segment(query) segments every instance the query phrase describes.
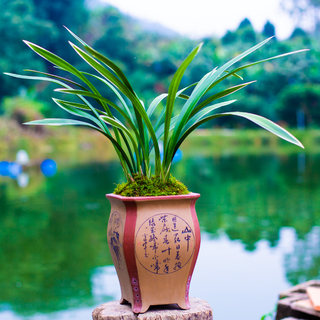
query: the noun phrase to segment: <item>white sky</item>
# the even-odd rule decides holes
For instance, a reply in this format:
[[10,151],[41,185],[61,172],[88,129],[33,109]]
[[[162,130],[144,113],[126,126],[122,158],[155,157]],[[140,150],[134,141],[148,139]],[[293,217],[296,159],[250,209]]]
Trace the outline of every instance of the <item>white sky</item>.
[[260,31],[267,20],[271,21],[276,27],[276,35],[280,38],[285,38],[289,36],[293,29],[293,22],[286,13],[284,13],[280,6],[280,0],[156,0],[99,0],[112,5],[118,8],[122,11],[134,17],[141,18],[150,21],[159,23],[169,28],[182,34],[190,36],[194,38],[212,35],[222,36],[228,30],[234,30],[245,17],[249,18],[255,29]]

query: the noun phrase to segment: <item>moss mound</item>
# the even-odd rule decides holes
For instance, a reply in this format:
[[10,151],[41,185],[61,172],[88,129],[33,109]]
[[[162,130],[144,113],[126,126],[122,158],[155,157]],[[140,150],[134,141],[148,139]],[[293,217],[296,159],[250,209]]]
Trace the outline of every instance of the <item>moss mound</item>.
[[175,195],[188,194],[189,192],[186,186],[175,178],[171,176],[167,182],[165,183],[162,182],[159,177],[151,177],[150,179],[144,176],[134,176],[134,181],[118,184],[114,191],[114,193],[119,195],[129,197],[148,196],[152,196]]

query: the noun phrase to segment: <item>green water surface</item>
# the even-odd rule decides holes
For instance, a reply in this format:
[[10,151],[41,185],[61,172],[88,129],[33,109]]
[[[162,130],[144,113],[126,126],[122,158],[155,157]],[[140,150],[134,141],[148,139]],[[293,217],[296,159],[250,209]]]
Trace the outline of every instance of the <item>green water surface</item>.
[[[238,314],[238,319],[255,320],[273,309],[279,291],[299,282],[320,277],[320,155],[301,153],[287,156],[267,155],[205,157],[195,154],[175,164],[173,173],[188,186],[189,190],[202,194],[196,206],[202,232],[202,245],[191,288],[191,294],[208,300],[214,310],[215,320],[229,320]],[[106,193],[112,192],[115,183],[122,179],[121,167],[115,162],[105,163],[65,164],[63,160],[56,159],[58,172],[53,177],[44,177],[37,165],[23,170],[29,176],[27,185],[20,188],[16,179],[0,177],[0,320],[41,319],[90,319],[92,309],[99,303],[119,298],[119,290],[106,241],[106,226],[110,207],[105,197]],[[236,308],[227,308],[231,301]]]

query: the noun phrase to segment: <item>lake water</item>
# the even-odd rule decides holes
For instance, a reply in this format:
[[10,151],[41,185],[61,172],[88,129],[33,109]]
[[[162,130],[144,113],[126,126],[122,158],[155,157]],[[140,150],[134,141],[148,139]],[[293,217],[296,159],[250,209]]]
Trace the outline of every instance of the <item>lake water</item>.
[[[249,320],[260,319],[262,315],[274,310],[278,293],[286,288],[303,281],[320,277],[320,155],[308,155],[302,153],[286,156],[271,155],[203,157],[199,155],[183,159],[174,166],[174,174],[193,191],[201,194],[196,207],[202,232],[202,243],[191,286],[191,295],[207,300],[213,308],[214,320],[244,319]],[[117,162],[76,164],[55,159],[58,167],[56,174],[47,178],[37,165],[25,170],[23,178],[16,179],[0,176],[0,320],[62,320],[66,319],[89,320],[94,307],[101,303],[119,298],[119,287],[106,242],[106,227],[110,207],[104,195],[112,191],[114,182],[120,181],[122,174]]]

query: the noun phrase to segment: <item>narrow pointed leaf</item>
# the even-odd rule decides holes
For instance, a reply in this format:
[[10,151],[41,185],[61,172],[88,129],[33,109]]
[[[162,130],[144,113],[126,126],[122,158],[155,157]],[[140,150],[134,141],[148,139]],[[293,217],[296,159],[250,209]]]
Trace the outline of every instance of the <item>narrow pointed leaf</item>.
[[[148,116],[151,117],[151,116],[157,107],[161,102],[164,99],[169,95],[166,93],[162,93],[164,94],[161,94],[154,99],[149,106],[148,110],[147,111]],[[187,99],[190,97],[188,96],[183,94],[183,92],[197,84],[197,82],[196,82],[182,89],[177,92],[176,97]]]
[[216,81],[211,84],[207,91],[211,90],[214,86],[226,79],[228,77],[247,68],[249,68],[256,65],[270,61],[295,54],[305,52],[310,50],[308,49],[300,49],[302,50],[298,50],[282,54],[271,57],[250,63],[243,66],[238,67],[229,72],[228,74],[220,78]]
[[130,118],[132,122],[134,122],[133,115],[129,107],[123,98],[120,93],[116,88],[116,87],[112,85],[109,81],[103,78],[89,73],[83,72],[81,73],[88,75],[97,79],[102,82],[110,88],[114,93],[119,100],[127,114]]
[[194,89],[190,97],[187,101],[183,107],[178,120],[177,125],[174,131],[171,143],[171,151],[173,148],[173,146],[177,141],[183,127],[188,120],[191,113],[194,107],[205,93],[213,82],[222,74],[230,68],[234,64],[242,59],[260,48],[272,39],[272,36],[242,53],[237,56],[226,63],[222,67],[215,69],[200,80],[198,84]]
[[131,86],[131,85],[126,77],[119,67],[109,59],[91,47],[80,38],[74,33],[72,31],[65,27],[69,33],[83,45],[86,51],[94,56],[94,57],[102,62],[110,68],[122,81],[129,89],[130,91],[134,92]]
[[53,98],[53,101],[61,108],[71,114],[75,115],[79,117],[83,117],[91,121],[97,125],[104,131],[104,127],[101,123],[97,118],[82,110],[74,107],[69,104],[66,104],[60,100]]
[[170,120],[171,120],[174,103],[176,98],[176,94],[178,90],[181,80],[186,69],[201,49],[202,45],[202,43],[200,43],[197,47],[192,50],[192,51],[182,63],[175,73],[169,87],[167,102],[165,115],[164,138],[164,149],[165,147],[164,154],[166,151],[167,143],[169,136],[170,124]]
[[304,148],[301,142],[286,130],[270,120],[264,117],[257,115],[249,113],[243,112],[228,112],[224,113],[221,113],[208,116],[202,119],[195,123],[184,132],[175,146],[172,156],[173,157],[175,153],[186,138],[186,137],[198,127],[204,123],[217,118],[227,116],[237,116],[245,118],[253,122],[259,126],[285,140],[302,148]]
[[108,99],[104,97],[100,96],[88,91],[71,89],[62,89],[59,88],[54,90],[54,91],[64,93],[78,95],[89,97],[96,99],[98,101],[102,101],[106,103],[112,107],[120,113],[130,124],[130,126],[134,127],[134,125],[131,120],[125,112],[119,107]]
[[[90,109],[86,104],[78,103],[71,101],[64,100],[58,99],[55,98],[54,100],[64,105],[69,106],[80,109],[85,110],[91,111],[91,107]],[[94,109],[99,113],[103,115],[107,115],[106,114],[105,112],[100,110],[96,108]]]
[[101,130],[97,127],[89,123],[82,121],[70,119],[54,118],[49,118],[45,119],[30,121],[23,124],[28,125],[37,125],[56,126],[61,126],[74,125],[78,125],[90,127],[99,131]]
[[237,85],[221,91],[209,97],[197,105],[192,111],[190,115],[191,118],[194,114],[195,114],[200,110],[210,103],[216,100],[229,95],[239,90],[244,88],[249,85],[257,81],[252,81],[250,82],[249,82]]
[[87,88],[76,82],[72,80],[68,79],[64,77],[59,76],[52,74],[39,71],[36,70],[26,69],[23,71],[36,73],[40,74],[60,80],[64,82],[66,82],[72,85],[74,85],[84,90],[87,90]]
[[304,148],[300,141],[296,138],[290,133],[288,131],[281,127],[277,124],[266,118],[259,115],[243,112],[229,112],[223,114],[228,115],[233,115],[242,117],[247,119],[255,123],[259,126],[285,140],[302,148]]

